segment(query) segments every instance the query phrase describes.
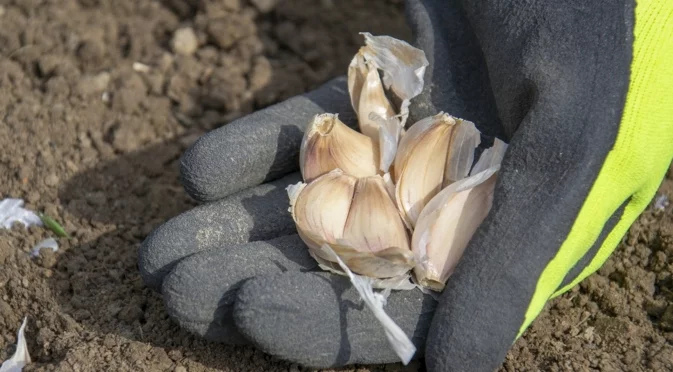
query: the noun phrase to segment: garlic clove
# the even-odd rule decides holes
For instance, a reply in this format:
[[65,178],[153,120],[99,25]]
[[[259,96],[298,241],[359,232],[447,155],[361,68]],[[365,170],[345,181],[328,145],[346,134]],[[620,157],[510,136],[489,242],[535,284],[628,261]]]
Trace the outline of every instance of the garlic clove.
[[377,252],[392,248],[396,248],[405,251],[410,250],[408,233],[393,201],[389,196],[384,178],[380,176],[373,176],[358,179],[355,188],[353,199],[344,229],[343,240],[348,242],[351,246],[360,251]]
[[347,79],[349,94],[354,112],[357,114],[359,111],[359,105],[362,88],[365,82],[368,71],[368,69],[365,63],[363,52],[363,48],[361,48],[351,61],[348,68]]
[[344,173],[340,169],[336,169],[316,179],[307,185],[299,184],[288,187],[288,193],[290,197],[290,210],[300,236],[311,249],[317,250],[325,243],[335,243],[342,238],[344,229],[355,190],[356,178]]
[[396,202],[405,222],[410,229],[414,228],[419,215],[428,201],[438,193],[445,186],[468,175],[474,159],[474,151],[481,139],[478,131],[471,122],[457,119],[443,112],[434,116],[426,118],[412,125],[408,132],[402,137],[395,160],[394,168],[396,188]]
[[306,182],[310,182],[320,176],[338,168],[347,174],[357,177],[364,177],[378,174],[379,152],[378,143],[366,136],[350,128],[338,119],[338,114],[321,114],[315,116],[307,128],[300,149],[300,167],[303,178]]
[[[389,101],[385,94],[378,70],[372,67],[367,73],[360,94],[357,112],[361,132],[374,140],[378,140],[380,123],[370,118],[371,114],[373,114],[384,119],[391,118],[396,115],[392,105]],[[394,119],[399,125],[399,121]]]
[[[399,143],[394,164],[395,169],[400,170],[404,168],[404,164],[408,161],[410,156],[413,152],[418,143],[427,132],[438,125],[437,121],[446,121],[446,125],[455,125],[455,120],[452,116],[444,115],[440,114],[428,117],[425,118],[413,124],[402,138]],[[394,176],[394,180],[397,185],[401,177],[401,172],[395,172]]]
[[465,250],[470,240],[491,209],[496,178],[496,173],[499,169],[499,164],[474,175],[451,184],[435,196],[426,206],[419,217],[412,238],[412,248],[417,264],[414,269],[414,274],[418,283],[435,291],[441,291]]
[[423,90],[425,69],[429,64],[424,52],[404,41],[387,36],[374,36],[369,33],[363,32],[366,45],[362,50],[365,61],[372,61],[374,65],[383,71],[383,82],[386,89],[391,89],[394,94],[402,100],[400,109],[401,125],[404,126],[406,122],[410,100],[420,94]]
[[449,129],[439,126],[429,130],[427,139],[423,141],[424,145],[417,148],[402,169],[396,187],[396,202],[408,228],[414,228],[417,219],[424,206],[434,195],[440,191],[444,172],[444,162],[442,156],[448,146],[448,136],[443,133]]
[[[403,41],[386,36],[374,36],[368,33],[362,33],[365,37],[366,45],[360,49],[351,61],[348,71],[348,87],[352,105],[359,119],[359,126],[362,133],[379,142],[381,151],[380,168],[384,173],[388,172],[395,156],[398,142],[408,115],[408,107],[412,98],[419,94],[423,88],[423,76],[427,62],[424,52]],[[397,114],[394,106],[387,97],[385,89],[391,89],[393,93],[402,100],[399,114]],[[379,73],[379,69],[383,72],[385,81],[385,88]],[[399,78],[406,78],[404,82],[392,83]]]
[[363,56],[364,46],[355,56],[349,65],[348,74],[348,87],[352,106],[358,117],[360,131],[374,140],[378,140],[381,151],[380,168],[383,172],[387,172],[394,158],[402,126],[393,106],[386,95],[377,69],[373,62],[366,63]]

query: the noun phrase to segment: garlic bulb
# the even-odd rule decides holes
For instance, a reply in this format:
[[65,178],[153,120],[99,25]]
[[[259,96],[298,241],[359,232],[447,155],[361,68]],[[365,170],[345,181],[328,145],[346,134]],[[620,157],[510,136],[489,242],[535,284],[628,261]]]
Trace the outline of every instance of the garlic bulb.
[[427,202],[444,187],[467,176],[474,160],[474,151],[480,142],[480,133],[471,122],[455,118],[443,112],[434,116],[423,119],[413,125],[403,137],[399,145],[394,164],[394,178],[396,186],[396,202],[405,222],[409,228],[413,228],[416,224],[417,219]]
[[438,291],[442,290],[448,278],[452,273],[474,233],[488,214],[492,206],[496,177],[506,146],[502,141],[496,140],[494,146],[484,152],[468,177],[453,183],[441,191],[425,206],[418,219],[412,238],[412,247],[417,263],[414,269],[416,280],[422,286]]
[[350,128],[338,119],[338,115],[330,114],[322,114],[315,116],[307,128],[300,149],[300,168],[304,181],[309,182],[316,178],[337,168],[352,176],[361,177],[376,175],[378,171],[379,154],[378,143],[366,136]]
[[301,238],[308,246],[313,256],[321,263],[328,264],[334,262],[332,257],[323,253],[321,246],[326,243],[334,250],[353,272],[376,278],[387,278],[403,275],[414,266],[413,254],[410,249],[408,233],[387,190],[384,178],[380,176],[370,176],[359,178],[346,174],[338,168],[328,173],[319,177],[307,185],[302,183],[289,187],[288,191],[291,201],[291,212]]
[[[391,346],[406,365],[416,351],[412,342],[384,311],[385,298],[391,289],[408,290],[420,287],[441,291],[474,234],[491,209],[497,174],[506,148],[502,141],[496,140],[492,147],[484,151],[474,166],[475,151],[482,137],[473,123],[442,113],[417,121],[405,132],[411,100],[423,91],[425,67],[429,64],[423,51],[392,37],[364,33],[365,43],[348,66],[348,89],[352,106],[358,118],[360,133],[343,124],[335,114],[316,115],[308,125],[300,148],[300,166],[304,181],[288,187],[291,214],[300,237],[322,269],[347,276],[375,317],[381,322]],[[383,293],[374,293],[374,288],[385,289]]]
[[475,231],[490,210],[496,177],[506,145],[498,139],[491,148],[484,151],[474,167],[475,150],[480,143],[480,133],[473,123],[441,112],[416,122],[405,132],[404,125],[407,119],[410,100],[422,92],[423,76],[428,62],[423,52],[403,41],[388,37],[363,33],[366,43],[352,59],[348,69],[348,88],[352,105],[358,117],[361,133],[348,127],[334,114],[316,115],[308,125],[300,149],[300,166],[304,182],[288,187],[292,215],[301,238],[309,246],[309,251],[323,269],[344,274],[343,264],[353,272],[376,280],[373,284],[388,288],[409,286],[408,277],[412,271],[422,286],[441,289]]

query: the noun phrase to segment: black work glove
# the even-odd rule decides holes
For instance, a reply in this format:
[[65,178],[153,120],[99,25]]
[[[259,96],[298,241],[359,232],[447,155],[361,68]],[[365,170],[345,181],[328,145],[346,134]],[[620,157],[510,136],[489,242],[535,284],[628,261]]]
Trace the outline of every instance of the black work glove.
[[[429,61],[424,93],[412,100],[410,123],[441,111],[475,122],[487,140],[497,135],[510,144],[497,182],[492,211],[476,233],[438,302],[417,290],[392,292],[384,309],[414,342],[431,371],[459,370],[482,371],[498,368],[513,341],[537,315],[546,301],[596,270],[606,259],[628,227],[652,197],[673,156],[673,98],[667,84],[671,84],[671,64],[651,63],[644,51],[663,45],[671,56],[671,27],[663,22],[671,4],[653,0],[635,10],[633,1],[413,1],[406,4],[416,46],[424,50]],[[316,113],[339,113],[343,122],[355,123],[344,79],[337,79],[310,93],[257,112],[203,136],[182,158],[182,176],[187,193],[206,203],[167,222],[149,236],[140,250],[139,266],[147,285],[162,293],[169,313],[180,325],[212,341],[235,344],[250,343],[279,358],[317,367],[398,361],[378,323],[346,279],[320,271],[297,234],[288,209],[287,185],[298,182],[298,153],[304,127]],[[650,22],[663,32],[646,34],[634,44],[634,36]]]

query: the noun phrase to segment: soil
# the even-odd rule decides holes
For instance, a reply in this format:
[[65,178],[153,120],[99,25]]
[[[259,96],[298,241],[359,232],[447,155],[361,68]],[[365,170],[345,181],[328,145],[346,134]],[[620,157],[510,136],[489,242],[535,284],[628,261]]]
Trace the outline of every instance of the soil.
[[[144,286],[136,268],[137,249],[145,236],[162,222],[194,206],[180,186],[177,161],[182,152],[202,134],[255,110],[306,91],[343,72],[360,43],[359,30],[409,39],[409,31],[404,26],[401,1],[265,0],[0,0],[0,196],[26,199],[28,209],[42,211],[61,222],[73,238],[59,239],[60,251],[43,250],[36,259],[27,254],[36,243],[54,234],[42,228],[0,230],[0,361],[14,353],[16,332],[24,316],[28,315],[27,340],[33,362],[25,371],[89,371],[110,370],[183,371],[300,371],[298,366],[278,361],[250,347],[230,347],[208,343],[179,329],[168,317],[158,296]],[[522,339],[515,344],[502,367],[506,371],[635,370],[673,370],[673,204],[661,212],[650,208],[642,215],[606,266],[569,293],[551,302]],[[344,371],[421,371],[421,361],[404,368],[400,365],[349,367]],[[673,200],[673,170],[659,191]]]

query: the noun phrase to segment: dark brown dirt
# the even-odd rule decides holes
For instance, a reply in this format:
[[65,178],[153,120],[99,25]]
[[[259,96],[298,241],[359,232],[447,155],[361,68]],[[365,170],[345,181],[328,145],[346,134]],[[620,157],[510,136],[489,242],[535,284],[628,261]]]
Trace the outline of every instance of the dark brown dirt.
[[[602,268],[570,291],[548,304],[544,312],[511,350],[502,370],[509,371],[673,371],[673,202],[662,211],[655,209],[651,205],[638,219],[615,252]],[[665,195],[673,201],[673,167],[671,167],[656,196]]]
[[[0,361],[11,355],[20,320],[28,314],[27,342],[34,361],[26,371],[98,371],[105,370],[194,371],[299,371],[299,367],[275,360],[251,348],[209,344],[180,330],[169,320],[159,297],[144,287],[136,268],[136,251],[143,238],[157,225],[195,205],[180,188],[177,160],[182,152],[200,135],[245,114],[313,88],[342,72],[361,41],[356,32],[365,31],[408,38],[399,1],[329,0],[274,1],[254,0],[0,0],[0,197],[24,198],[30,209],[43,211],[61,221],[74,238],[58,240],[62,249],[55,254],[44,250],[36,260],[27,256],[31,246],[52,234],[41,228],[0,230]],[[663,212],[646,211],[606,267],[569,293],[554,301],[512,350],[503,367],[507,371],[548,370],[673,370],[673,204]],[[423,370],[421,362],[404,369],[397,365],[356,367],[349,371]],[[673,199],[673,173],[659,191]]]

